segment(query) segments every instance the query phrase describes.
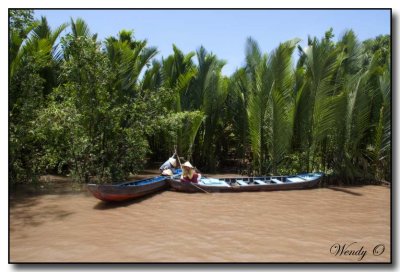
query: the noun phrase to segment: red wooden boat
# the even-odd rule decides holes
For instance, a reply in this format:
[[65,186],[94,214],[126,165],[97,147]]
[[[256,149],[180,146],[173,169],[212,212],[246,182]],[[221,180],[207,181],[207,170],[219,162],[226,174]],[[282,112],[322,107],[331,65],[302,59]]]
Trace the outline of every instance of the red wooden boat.
[[87,189],[97,198],[103,201],[122,201],[134,199],[146,195],[165,189],[169,186],[167,179],[170,177],[164,176],[158,176],[152,178],[134,181],[126,182],[118,184],[107,184],[103,185],[93,184],[88,184]]

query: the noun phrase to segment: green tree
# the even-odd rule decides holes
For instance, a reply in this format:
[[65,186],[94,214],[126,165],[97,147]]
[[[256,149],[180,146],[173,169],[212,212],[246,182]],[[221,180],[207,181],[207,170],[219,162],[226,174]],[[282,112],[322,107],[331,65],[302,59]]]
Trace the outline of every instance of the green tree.
[[[58,84],[57,80],[59,73],[59,53],[56,41],[62,31],[67,25],[62,25],[53,31],[48,26],[47,21],[43,17],[41,21],[33,22],[28,15],[25,22],[15,19],[12,12],[11,17],[9,55],[10,55],[9,70],[9,98],[10,142],[9,166],[10,180],[15,182],[35,179],[35,176],[41,171],[36,160],[43,151],[42,143],[37,141],[33,132],[33,128],[36,124],[37,112],[47,104],[47,96],[51,92],[52,88]],[[16,27],[25,27],[25,29],[19,29]]]
[[242,91],[242,97],[247,100],[244,104],[247,112],[249,140],[253,157],[252,162],[255,173],[277,172],[277,167],[289,151],[292,139],[293,125],[293,108],[294,104],[293,100],[294,77],[292,67],[292,55],[298,40],[293,40],[279,45],[277,49],[272,52],[269,59],[266,54],[262,54],[257,43],[250,38],[247,40],[246,55],[246,76],[244,79],[245,83],[238,86]]
[[222,76],[221,71],[226,62],[218,59],[216,55],[207,52],[203,46],[197,51],[198,67],[198,72],[190,88],[190,92],[188,95],[191,99],[193,108],[201,110],[205,115],[205,119],[203,124],[200,128],[198,140],[200,148],[197,148],[197,161],[202,165],[205,170],[211,171],[215,171],[219,162],[219,158],[218,146],[221,147],[220,143],[222,139],[220,137],[223,135],[224,125],[220,120],[224,110],[224,106],[227,95],[228,80]]
[[[55,154],[55,158],[63,158],[77,180],[88,182],[93,179],[101,181],[118,181],[141,168],[144,162],[144,158],[148,150],[146,135],[151,129],[152,119],[158,114],[156,108],[152,115],[150,107],[154,107],[154,97],[143,92],[137,93],[135,99],[127,101],[120,98],[120,94],[114,84],[118,73],[113,72],[109,57],[100,50],[100,45],[91,38],[80,36],[67,35],[63,40],[63,47],[68,56],[62,66],[62,84],[54,91],[50,105],[42,111],[39,119],[42,124],[38,129],[37,135],[41,135],[45,138],[52,134],[52,140],[48,145],[49,150],[57,144],[59,145],[54,151],[47,154]],[[44,161],[48,164],[55,160],[51,157],[44,156]]]

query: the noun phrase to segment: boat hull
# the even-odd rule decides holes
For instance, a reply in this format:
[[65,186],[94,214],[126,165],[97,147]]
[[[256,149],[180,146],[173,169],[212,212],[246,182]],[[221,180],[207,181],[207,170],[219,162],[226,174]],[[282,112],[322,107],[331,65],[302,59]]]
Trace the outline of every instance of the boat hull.
[[[282,181],[282,183],[273,183],[273,182],[266,184],[250,184],[243,186],[236,184],[234,180],[248,180],[252,179],[253,180],[258,178],[224,178],[218,180],[223,180],[228,182],[229,186],[210,186],[198,183],[182,182],[178,179],[169,179],[168,181],[171,189],[176,191],[190,193],[197,193],[201,192],[206,193],[215,193],[238,192],[252,192],[267,191],[290,190],[308,189],[311,188],[316,187],[319,183],[322,177],[322,175],[312,179],[299,182],[288,182]],[[285,180],[287,178],[281,178],[281,180]],[[265,176],[263,180],[267,179]]]
[[110,202],[122,201],[131,200],[137,198],[160,191],[166,189],[169,185],[166,179],[164,179],[159,181],[144,185],[138,186],[132,186],[126,185],[128,186],[114,185],[106,185],[88,184],[87,188],[93,195],[95,197],[103,201]]

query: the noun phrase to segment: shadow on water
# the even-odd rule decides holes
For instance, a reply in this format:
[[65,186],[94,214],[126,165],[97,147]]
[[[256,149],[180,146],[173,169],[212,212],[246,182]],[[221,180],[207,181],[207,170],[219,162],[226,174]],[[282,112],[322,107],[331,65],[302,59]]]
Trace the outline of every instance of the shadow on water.
[[362,196],[363,194],[356,192],[354,192],[350,190],[345,188],[332,187],[328,187],[326,188],[332,190],[346,193],[351,195],[358,196]]
[[34,197],[46,195],[62,195],[79,194],[86,191],[86,186],[83,184],[71,182],[58,183],[54,182],[50,182],[48,183],[42,183],[22,184],[14,185],[10,187],[9,192],[9,198],[12,199],[19,199],[17,200],[28,199]]
[[17,195],[19,196],[12,195],[14,196],[9,196],[9,207],[12,208],[18,207],[19,208],[28,208],[35,205],[39,203],[39,201],[37,197],[25,195]]
[[62,208],[57,205],[46,205],[39,209],[35,206],[39,205],[39,201],[35,198],[26,198],[24,199],[20,199],[10,202],[10,204],[12,203],[11,207],[13,207],[14,211],[11,215],[13,221],[18,222],[22,227],[27,226],[38,226],[42,224],[47,222],[62,221],[75,213]]
[[123,201],[117,202],[119,201],[111,202],[104,202],[99,200],[99,204],[98,202],[93,208],[97,210],[105,210],[114,209],[118,208],[125,207],[135,204],[140,203],[157,195],[162,193],[163,191],[159,192],[155,192],[151,194],[147,195],[134,199]]

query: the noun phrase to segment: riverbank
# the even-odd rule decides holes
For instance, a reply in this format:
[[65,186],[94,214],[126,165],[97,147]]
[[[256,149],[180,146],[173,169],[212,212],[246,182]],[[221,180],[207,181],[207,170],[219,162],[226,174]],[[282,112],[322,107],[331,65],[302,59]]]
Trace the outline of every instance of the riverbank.
[[118,204],[108,204],[97,200],[85,191],[34,195],[16,194],[10,199],[10,262],[17,262],[390,262],[390,188],[379,186],[369,186],[320,188],[308,190],[226,194],[187,194],[167,191],[137,200]]

